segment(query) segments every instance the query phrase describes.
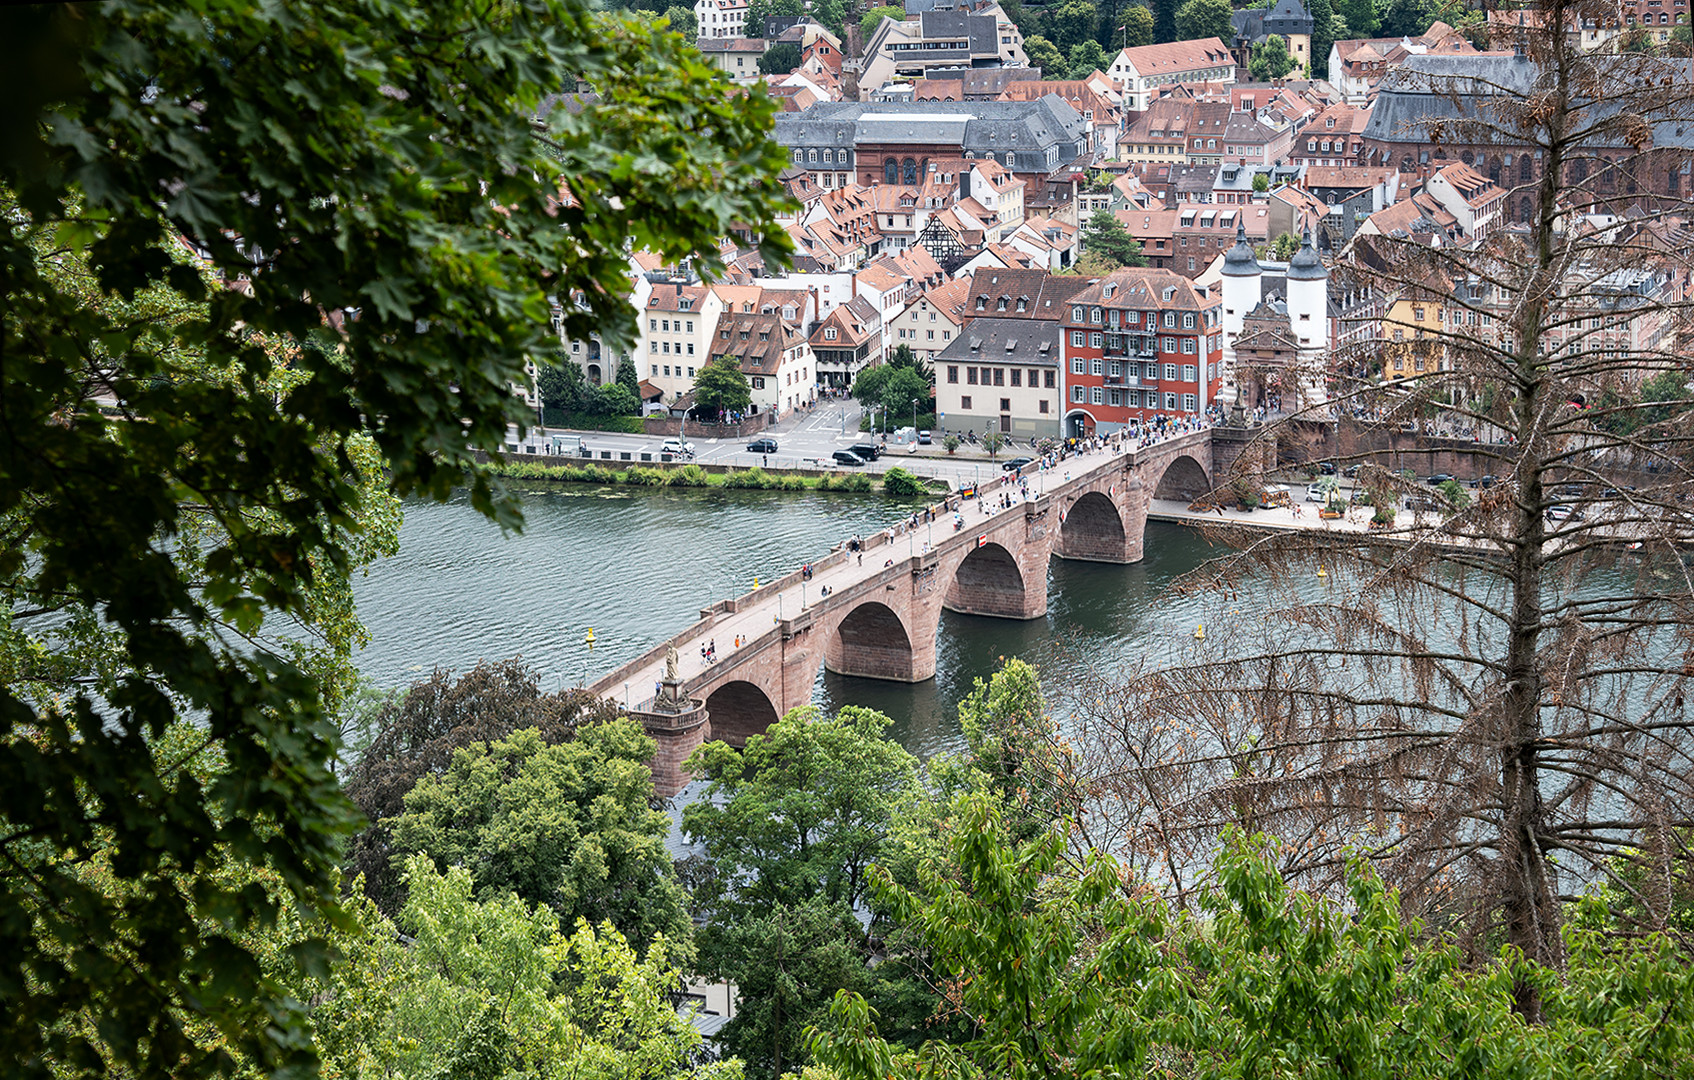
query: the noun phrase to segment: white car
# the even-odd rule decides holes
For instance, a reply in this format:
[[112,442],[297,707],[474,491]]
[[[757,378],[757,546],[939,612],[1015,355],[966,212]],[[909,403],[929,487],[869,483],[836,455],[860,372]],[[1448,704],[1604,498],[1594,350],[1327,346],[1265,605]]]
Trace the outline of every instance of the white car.
[[692,457],[695,453],[695,446],[691,443],[675,437],[664,441],[660,450],[661,454],[667,454],[675,456]]
[[1324,503],[1329,499],[1329,493],[1335,488],[1321,484],[1311,484],[1306,488],[1305,497],[1306,502]]

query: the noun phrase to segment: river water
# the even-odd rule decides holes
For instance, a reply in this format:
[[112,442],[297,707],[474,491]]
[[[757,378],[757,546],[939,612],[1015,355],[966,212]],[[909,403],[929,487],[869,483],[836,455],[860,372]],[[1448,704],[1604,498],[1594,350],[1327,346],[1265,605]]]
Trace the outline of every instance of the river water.
[[[680,489],[653,490],[538,484],[524,489],[526,526],[522,534],[503,535],[460,494],[445,503],[407,501],[399,554],[378,564],[356,586],[359,609],[373,640],[355,661],[380,687],[401,687],[439,667],[463,671],[478,662],[520,655],[540,674],[545,690],[589,682],[657,645],[697,618],[701,608],[794,569],[852,533],[868,534],[906,516],[914,504],[872,495]],[[827,708],[854,703],[879,709],[895,719],[894,737],[924,757],[959,743],[956,703],[1004,657],[1018,656],[1037,665],[1056,708],[1077,685],[1085,661],[1150,651],[1166,655],[1192,637],[1202,602],[1169,595],[1165,587],[1213,553],[1194,530],[1154,521],[1148,525],[1143,562],[1125,566],[1051,560],[1048,615],[1028,622],[943,613],[939,629],[936,679],[914,685],[822,674],[815,700]]]

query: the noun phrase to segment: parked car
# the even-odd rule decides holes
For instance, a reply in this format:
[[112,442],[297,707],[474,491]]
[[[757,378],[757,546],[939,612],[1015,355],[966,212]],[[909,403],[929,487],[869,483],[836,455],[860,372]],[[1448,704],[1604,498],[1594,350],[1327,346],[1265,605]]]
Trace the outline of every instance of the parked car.
[[1360,464],[1353,464],[1342,470],[1342,475],[1349,478],[1356,478],[1359,474],[1360,468]]
[[1489,474],[1481,477],[1474,481],[1471,486],[1478,489],[1487,489],[1493,487],[1499,482],[1496,476]]
[[1001,467],[1003,471],[1020,471],[1024,466],[1033,462],[1033,458],[1025,456],[1020,456],[1008,460],[1002,463]]
[[832,456],[834,462],[838,465],[852,467],[857,467],[866,464],[867,459],[861,457],[850,450],[835,450]]
[[1319,464],[1319,471],[1321,475],[1330,476],[1336,475],[1336,467],[1334,463],[1325,461]]
[[1455,479],[1454,474],[1438,473],[1428,476],[1426,481],[1429,485],[1436,486]]
[[1584,521],[1584,514],[1579,510],[1565,504],[1556,504],[1549,507],[1546,513],[1547,520],[1555,522],[1566,521]]
[[864,442],[851,445],[847,449],[861,458],[865,461],[874,461],[880,457],[882,451],[879,444]]
[[770,454],[778,452],[778,444],[774,439],[762,438],[750,442],[746,448],[746,452],[760,454]]
[[932,444],[932,431],[925,429],[920,429],[917,433],[917,443],[927,445]]
[[1305,502],[1325,503],[1328,499],[1330,491],[1334,490],[1334,486],[1318,483],[1307,486],[1305,494]]
[[692,457],[695,453],[695,445],[679,438],[668,438],[661,444],[660,453],[684,457]]

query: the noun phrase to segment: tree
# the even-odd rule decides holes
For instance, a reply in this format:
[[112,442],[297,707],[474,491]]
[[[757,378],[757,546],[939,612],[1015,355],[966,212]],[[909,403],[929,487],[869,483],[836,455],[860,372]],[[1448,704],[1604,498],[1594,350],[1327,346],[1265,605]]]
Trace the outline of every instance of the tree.
[[639,402],[640,398],[640,380],[634,362],[627,356],[619,360],[616,372],[615,382]]
[[845,39],[845,24],[848,13],[848,5],[846,0],[816,0],[811,9],[811,15],[823,26],[839,37]]
[[896,21],[903,21],[906,13],[903,7],[889,6],[873,7],[861,17],[859,24],[862,35],[867,42],[879,27],[884,18],[890,18]]
[[691,1078],[737,1080],[739,1062],[700,1062],[701,1036],[670,1001],[680,975],[662,940],[640,954],[612,928],[579,922],[569,934],[546,905],[528,905],[509,894],[476,899],[470,873],[460,867],[441,872],[421,855],[406,862],[407,902],[392,923],[372,906],[359,907],[356,922],[334,940],[342,959],[323,977],[300,983],[296,996],[312,1003],[312,1018],[328,1075],[440,1075],[458,1077],[499,1077],[513,1074],[578,1076],[588,1080]]
[[580,408],[586,388],[586,382],[583,370],[580,366],[566,358],[556,365],[539,369],[535,378],[544,408],[571,412]]
[[[951,835],[952,865],[912,889],[884,881],[878,886],[902,923],[920,935],[969,1030],[955,1041],[932,1039],[913,1054],[878,1035],[866,1001],[850,992],[839,996],[812,1047],[821,1064],[843,1080],[879,1080],[936,1075],[1000,1075],[1026,1080],[1055,1075],[1139,1076],[1169,1071],[1201,1076],[1452,1076],[1486,1060],[1489,1070],[1569,1080],[1618,1067],[1645,1075],[1676,1070],[1694,1040],[1694,1006],[1670,996],[1694,989],[1694,981],[1674,946],[1662,936],[1620,949],[1598,929],[1573,934],[1572,962],[1563,976],[1506,954],[1475,974],[1462,969],[1460,950],[1448,941],[1420,942],[1421,927],[1404,919],[1395,894],[1358,862],[1349,867],[1344,898],[1289,890],[1276,871],[1274,846],[1231,832],[1215,857],[1199,913],[1172,917],[1137,895],[1111,859],[1095,857],[1080,873],[1059,871],[1060,833],[1014,844],[987,799],[966,801],[961,826]],[[1532,979],[1548,988],[1550,1024],[1525,1026],[1511,1016],[1513,977]]]
[[745,410],[751,403],[750,383],[740,369],[739,359],[731,355],[725,354],[716,358],[700,369],[694,385],[694,395],[698,407],[718,415]]
[[1310,0],[1309,12],[1313,20],[1313,29],[1310,41],[1311,57],[1308,75],[1315,78],[1327,77],[1328,73],[1328,57],[1335,38],[1335,18],[1333,0]]
[[637,415],[640,411],[641,401],[619,382],[586,388],[583,399],[583,411],[590,415],[604,417]]
[[804,1031],[821,1017],[835,992],[868,986],[866,936],[851,911],[865,900],[870,866],[884,855],[897,814],[920,795],[915,758],[883,736],[890,720],[870,710],[849,706],[828,718],[813,707],[794,710],[738,752],[722,742],[706,743],[690,759],[685,768],[710,782],[705,796],[684,810],[683,831],[705,847],[705,870],[694,897],[712,917],[700,932],[701,970],[736,983],[742,1003],[721,1036],[727,1047],[747,1061],[750,1075],[771,1080],[804,1061]]
[[933,388],[935,380],[934,365],[919,358],[910,345],[900,344],[889,355],[887,366],[894,368],[906,368],[914,371],[924,378],[926,384]]
[[1299,250],[1301,246],[1301,239],[1289,232],[1284,232],[1276,237],[1272,244],[1271,254],[1276,260],[1285,262],[1292,258]]
[[1154,43],[1154,15],[1145,5],[1138,3],[1131,3],[1123,10],[1124,26],[1124,46],[1132,48],[1148,45]]
[[1344,18],[1351,36],[1357,38],[1370,38],[1375,36],[1378,25],[1378,17],[1373,0],[1336,0],[1335,11]]
[[[192,12],[137,3],[5,9],[0,69],[31,74],[0,122],[0,185],[8,194],[0,273],[6,422],[0,441],[0,574],[8,593],[0,766],[4,774],[0,939],[8,989],[0,1042],[9,1073],[190,1075],[228,1070],[229,1058],[194,1054],[181,1017],[219,1026],[257,1072],[311,1069],[302,1009],[261,976],[232,929],[274,921],[280,909],[213,868],[262,868],[277,875],[290,906],[338,918],[332,873],[353,814],[327,771],[335,752],[326,719],[341,678],[280,634],[288,623],[325,626],[353,609],[319,607],[386,529],[380,492],[362,479],[387,469],[395,491],[443,497],[462,484],[479,510],[519,526],[516,496],[496,489],[475,456],[530,420],[511,387],[526,385],[526,362],[552,363],[558,338],[547,324],[548,297],[582,297],[564,308],[564,332],[630,343],[638,317],[623,298],[629,246],[719,267],[718,238],[745,227],[773,259],[787,251],[768,102],[724,100],[700,58],[646,20],[590,11],[584,3],[444,4],[362,10],[309,1],[268,8],[211,0]],[[148,748],[176,719],[190,717],[228,768],[210,787],[185,783]],[[110,893],[89,888],[77,868],[95,847],[119,852]],[[597,91],[568,110],[541,111],[563,70]],[[217,950],[201,952],[196,913],[224,928]]]
[[1085,40],[1092,40],[1098,19],[1098,12],[1091,0],[1066,0],[1048,12],[1047,21],[1052,41],[1061,50],[1070,51]]
[[1387,6],[1381,11],[1379,21],[1379,35],[1387,37],[1418,37],[1427,31],[1434,17],[1429,5],[1429,0],[1389,0]]
[[389,914],[394,914],[402,901],[389,821],[404,810],[404,799],[423,776],[444,774],[456,752],[475,743],[493,743],[523,729],[535,729],[547,745],[568,740],[580,723],[615,719],[617,708],[576,689],[542,695],[537,674],[516,658],[496,663],[481,663],[458,678],[438,668],[428,679],[414,683],[404,694],[388,698],[374,719],[375,737],[346,775],[343,788],[369,823],[350,843],[346,861],[346,878],[362,877],[367,895]]
[[1082,233],[1082,244],[1084,252],[1096,253],[1113,269],[1124,266],[1145,266],[1140,243],[1129,235],[1124,225],[1108,209],[1096,209]]
[[759,70],[763,75],[787,75],[799,67],[802,59],[799,46],[790,42],[782,42],[770,46],[759,59]]
[[1025,50],[1031,66],[1039,69],[1046,79],[1063,79],[1069,76],[1069,68],[1057,46],[1041,35],[1036,35],[1025,38]]
[[1232,9],[1228,0],[1187,0],[1176,12],[1176,28],[1180,40],[1190,40],[1217,36],[1220,40],[1233,41]]
[[1294,61],[1288,50],[1287,41],[1280,35],[1272,34],[1261,44],[1253,47],[1249,65],[1249,69],[1253,79],[1259,81],[1267,81],[1283,78],[1294,66]]
[[1091,74],[1097,70],[1103,70],[1110,65],[1110,59],[1098,42],[1091,38],[1072,47],[1069,54],[1068,67],[1073,74]]
[[1256,172],[1253,177],[1252,186],[1255,193],[1264,193],[1268,191],[1270,186],[1269,174],[1263,172]]
[[546,743],[536,729],[525,729],[493,742],[478,742],[456,751],[444,772],[425,774],[403,798],[404,810],[389,822],[397,865],[413,854],[427,855],[440,867],[465,867],[480,896],[514,894],[527,903],[548,905],[566,922],[609,923],[642,949],[663,936],[680,958],[691,955],[686,899],[665,849],[667,816],[650,808],[653,781],[647,764],[657,746],[633,721],[621,719],[581,726],[569,741]]
[[[1449,514],[1415,515],[1389,538],[1376,533],[1260,539],[1208,578],[1227,590],[1244,573],[1283,589],[1261,618],[1208,617],[1205,636],[1175,669],[1124,671],[1074,735],[1089,781],[1114,791],[1080,827],[1157,873],[1157,853],[1174,847],[1171,892],[1193,895],[1186,871],[1229,823],[1272,833],[1288,845],[1280,870],[1321,890],[1340,884],[1349,857],[1369,859],[1399,891],[1408,912],[1435,920],[1484,950],[1501,941],[1550,969],[1570,960],[1562,929],[1576,894],[1591,882],[1678,881],[1693,863],[1681,830],[1694,818],[1694,723],[1687,709],[1691,592],[1678,554],[1694,534],[1683,495],[1694,480],[1694,396],[1684,389],[1657,403],[1622,393],[1623,384],[1686,382],[1687,302],[1650,288],[1630,317],[1668,327],[1665,337],[1623,350],[1608,340],[1594,291],[1608,274],[1681,264],[1655,233],[1662,214],[1687,214],[1687,196],[1641,198],[1638,185],[1675,163],[1641,134],[1694,116],[1686,86],[1666,93],[1669,66],[1655,58],[1586,56],[1560,30],[1531,33],[1515,87],[1467,86],[1413,63],[1414,85],[1457,102],[1451,122],[1422,122],[1409,133],[1454,145],[1534,145],[1542,155],[1519,235],[1436,251],[1408,239],[1370,238],[1352,268],[1370,288],[1436,304],[1424,355],[1437,362],[1408,388],[1340,374],[1365,370],[1366,350],[1342,351],[1331,366],[1288,373],[1300,386],[1332,388],[1320,413],[1375,415],[1362,434],[1431,421],[1472,434],[1475,469],[1504,478]],[[1432,494],[1370,456],[1359,473],[1384,518],[1402,496]],[[1570,207],[1637,217],[1641,224],[1609,237],[1567,227]],[[1517,1009],[1530,1020],[1547,1017],[1548,989],[1525,976],[1515,986]],[[1666,924],[1669,888],[1637,895],[1646,930]],[[1271,431],[1293,458],[1321,459],[1294,424]],[[1521,105],[1530,89],[1569,103],[1546,111]],[[1558,29],[1583,9],[1552,7],[1545,16]],[[1143,763],[1123,768],[1130,746]]]
[[905,367],[890,368],[891,374],[883,388],[880,397],[881,404],[897,421],[902,415],[910,419],[915,412],[928,412],[932,410],[932,389],[929,380],[917,368]]
[[1154,41],[1160,44],[1178,41],[1177,18],[1177,0],[1152,0],[1152,13],[1154,20]]
[[673,5],[664,10],[664,16],[671,30],[682,34],[687,40],[693,40],[697,37],[698,31],[697,20],[692,8],[684,7],[680,5]]
[[1006,440],[1004,435],[996,430],[986,430],[981,440],[981,445],[992,461],[996,458],[999,451],[1004,447]]

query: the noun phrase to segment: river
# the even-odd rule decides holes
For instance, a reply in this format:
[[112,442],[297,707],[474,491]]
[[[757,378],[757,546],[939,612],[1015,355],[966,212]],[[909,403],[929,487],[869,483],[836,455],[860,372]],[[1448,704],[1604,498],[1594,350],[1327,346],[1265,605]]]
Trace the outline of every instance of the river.
[[[655,490],[536,484],[524,490],[526,526],[522,534],[503,535],[459,493],[445,503],[407,501],[399,551],[355,584],[359,609],[373,640],[355,661],[380,687],[401,687],[439,667],[463,671],[479,661],[522,655],[549,690],[588,682],[655,646],[698,617],[700,608],[794,569],[852,533],[869,534],[905,516],[914,504],[867,495],[702,489]],[[977,678],[991,675],[1001,657],[1019,656],[1039,666],[1050,697],[1060,706],[1086,658],[1170,650],[1192,637],[1201,602],[1168,595],[1166,585],[1204,560],[1211,551],[1194,530],[1154,521],[1148,525],[1144,561],[1126,566],[1052,560],[1048,615],[1028,622],[944,613],[940,623],[936,679],[913,685],[822,674],[815,701],[828,709],[852,703],[880,709],[894,719],[893,737],[922,757],[951,747],[960,739],[955,707]]]

